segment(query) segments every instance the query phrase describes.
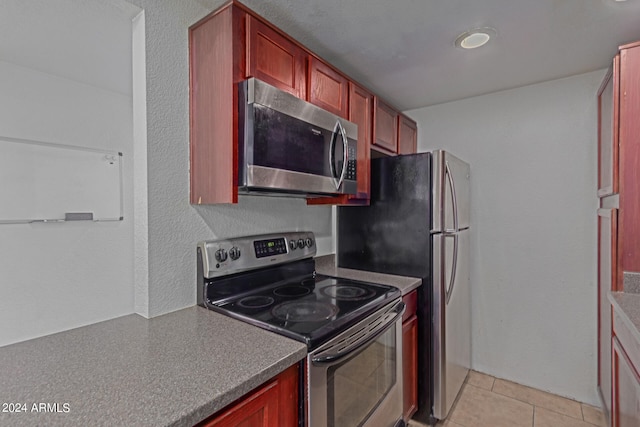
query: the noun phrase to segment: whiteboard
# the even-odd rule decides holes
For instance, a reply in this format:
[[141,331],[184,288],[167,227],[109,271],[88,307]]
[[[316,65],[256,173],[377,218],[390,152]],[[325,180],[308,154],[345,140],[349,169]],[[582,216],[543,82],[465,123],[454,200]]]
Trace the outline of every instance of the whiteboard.
[[122,153],[81,147],[5,137],[0,136],[0,223],[52,222],[78,220],[107,221],[123,220],[122,185]]

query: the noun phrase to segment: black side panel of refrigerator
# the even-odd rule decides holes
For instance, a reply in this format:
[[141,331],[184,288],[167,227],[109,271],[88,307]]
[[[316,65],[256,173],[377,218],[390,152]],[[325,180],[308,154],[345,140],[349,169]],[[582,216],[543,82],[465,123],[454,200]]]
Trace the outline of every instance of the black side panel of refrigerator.
[[431,153],[416,154],[374,159],[371,163],[371,192],[370,206],[338,207],[338,225],[337,262],[340,267],[422,278],[422,285],[418,289],[418,411],[413,418],[429,423],[433,403],[432,320],[432,280],[432,239],[430,235],[432,202],[431,178],[432,174]]
[[370,206],[338,207],[338,250],[337,256],[338,266],[348,268],[415,277],[431,277],[431,238],[430,234],[431,216],[431,153],[421,153],[417,154],[373,159],[371,163],[371,183]]

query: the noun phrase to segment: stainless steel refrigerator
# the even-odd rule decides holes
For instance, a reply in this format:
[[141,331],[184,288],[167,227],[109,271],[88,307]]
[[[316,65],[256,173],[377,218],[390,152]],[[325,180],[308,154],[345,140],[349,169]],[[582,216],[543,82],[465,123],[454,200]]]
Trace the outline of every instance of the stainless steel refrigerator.
[[450,153],[440,150],[432,152],[373,159],[371,163],[371,198],[369,206],[338,207],[338,223],[337,264],[341,267],[422,278],[422,284],[418,289],[418,410],[413,418],[431,424],[446,417],[461,388],[470,366],[471,327],[470,312],[470,166]]

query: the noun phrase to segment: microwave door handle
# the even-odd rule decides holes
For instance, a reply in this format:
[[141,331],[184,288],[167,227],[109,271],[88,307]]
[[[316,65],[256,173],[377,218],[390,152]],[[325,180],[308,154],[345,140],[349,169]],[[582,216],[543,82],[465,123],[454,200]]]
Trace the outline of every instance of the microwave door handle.
[[343,161],[341,174],[337,190],[342,184],[344,180],[347,168],[348,156],[348,142],[346,132],[339,120],[337,123],[339,127],[342,136],[343,146]]
[[[329,163],[333,181],[337,191],[338,191],[344,180],[346,169],[346,163],[348,159],[348,143],[345,130],[339,120],[337,120],[335,125],[329,150]],[[338,135],[342,136],[343,144],[343,166],[340,174],[338,177],[335,165],[335,147]]]

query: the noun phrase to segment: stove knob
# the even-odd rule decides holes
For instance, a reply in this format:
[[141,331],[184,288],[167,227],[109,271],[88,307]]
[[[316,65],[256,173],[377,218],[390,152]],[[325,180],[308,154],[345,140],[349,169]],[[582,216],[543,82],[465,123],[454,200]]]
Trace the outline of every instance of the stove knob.
[[227,260],[227,253],[224,249],[220,248],[215,253],[215,257],[218,262],[223,262]]
[[305,241],[306,246],[309,248],[311,248],[312,247],[314,243],[312,239],[311,238],[307,238]]
[[241,254],[241,253],[240,249],[234,246],[229,251],[229,255],[232,260],[236,260],[240,258]]
[[290,240],[289,242],[289,246],[291,250],[295,250],[297,247],[296,241],[294,240]]
[[301,249],[304,248],[305,243],[303,239],[299,238],[301,239],[298,239],[297,243],[297,247]]

